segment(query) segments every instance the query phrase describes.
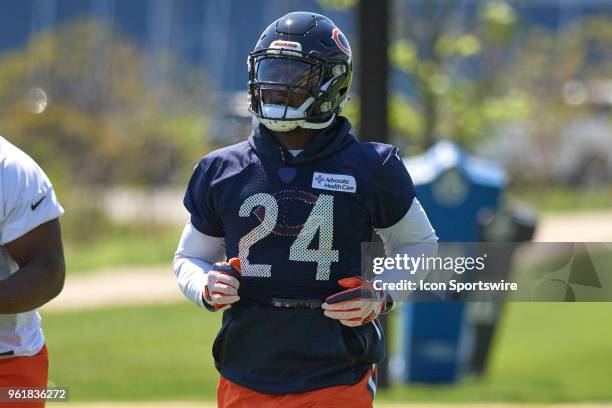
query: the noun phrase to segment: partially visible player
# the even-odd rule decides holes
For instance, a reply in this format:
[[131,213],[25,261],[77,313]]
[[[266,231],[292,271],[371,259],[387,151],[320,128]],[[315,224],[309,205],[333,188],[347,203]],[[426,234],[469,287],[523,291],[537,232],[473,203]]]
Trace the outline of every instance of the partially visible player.
[[[64,259],[59,220],[64,211],[58,202],[50,181],[38,165],[27,155],[0,136],[0,388],[28,388],[43,389],[47,387],[48,367],[48,356],[44,337],[40,326],[41,318],[35,309],[48,302],[59,294],[63,287],[65,272]],[[0,401],[0,406],[11,406],[23,408],[38,408],[46,406],[44,402],[11,403],[4,405]]]
[[216,397],[220,407],[296,408],[300,407],[371,408],[376,387],[374,366],[385,357],[384,335],[377,318],[380,313],[390,310],[395,299],[388,293],[372,293],[372,299],[364,299],[360,275],[362,243],[370,241],[374,232],[379,234],[389,255],[402,254],[417,256],[436,246],[437,237],[415,195],[414,185],[395,147],[377,143],[360,143],[350,132],[350,121],[339,115],[348,100],[352,76],[352,58],[349,43],[340,29],[328,18],[314,13],[290,13],[271,24],[262,34],[248,60],[250,109],[254,117],[253,132],[247,141],[210,153],[196,166],[183,201],[191,216],[177,250],[174,267],[181,290],[194,304],[212,311],[223,310],[223,322],[212,349],[216,366],[221,375]]

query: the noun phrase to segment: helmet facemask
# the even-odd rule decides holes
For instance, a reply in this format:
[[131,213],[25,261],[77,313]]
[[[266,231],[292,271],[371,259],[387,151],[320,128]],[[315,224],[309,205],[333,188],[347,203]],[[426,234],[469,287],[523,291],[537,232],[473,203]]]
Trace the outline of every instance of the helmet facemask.
[[267,129],[279,132],[287,132],[299,127],[310,129],[322,129],[330,125],[348,100],[348,88],[342,93],[343,101],[333,100],[329,89],[343,83],[349,68],[344,60],[331,61],[293,49],[277,48],[259,50],[250,54],[248,58],[250,110]]

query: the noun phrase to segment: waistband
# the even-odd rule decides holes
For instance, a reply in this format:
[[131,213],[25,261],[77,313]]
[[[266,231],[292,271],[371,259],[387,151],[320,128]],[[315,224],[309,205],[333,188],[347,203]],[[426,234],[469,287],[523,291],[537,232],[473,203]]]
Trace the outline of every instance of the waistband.
[[312,309],[321,308],[322,302],[318,300],[299,300],[276,298],[272,298],[270,301],[270,305],[274,307],[285,308],[300,308]]

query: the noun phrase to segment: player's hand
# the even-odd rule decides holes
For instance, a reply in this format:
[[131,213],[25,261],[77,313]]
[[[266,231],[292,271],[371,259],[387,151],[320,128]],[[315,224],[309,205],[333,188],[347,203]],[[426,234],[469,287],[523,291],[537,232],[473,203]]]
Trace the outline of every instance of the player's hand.
[[226,262],[221,262],[214,264],[212,269],[207,274],[207,281],[203,293],[203,298],[206,303],[218,310],[225,310],[232,306],[231,304],[237,302],[240,298],[238,295],[238,290],[240,283],[240,262],[238,258],[233,258]]
[[[338,320],[344,325],[352,327],[362,325],[368,323],[376,318],[385,307],[385,302],[383,293],[372,289],[369,282],[365,282],[359,277],[351,277],[338,280],[338,283],[344,290],[326,298],[325,302],[322,306],[325,316]],[[372,294],[367,299],[363,297],[365,290]]]

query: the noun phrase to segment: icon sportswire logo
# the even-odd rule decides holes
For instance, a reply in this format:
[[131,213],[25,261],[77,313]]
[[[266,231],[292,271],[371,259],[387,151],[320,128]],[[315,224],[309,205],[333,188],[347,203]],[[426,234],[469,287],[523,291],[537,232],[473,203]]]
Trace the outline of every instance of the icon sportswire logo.
[[313,175],[312,184],[312,188],[350,193],[356,193],[357,188],[355,179],[353,176],[340,174],[332,174],[316,172]]

